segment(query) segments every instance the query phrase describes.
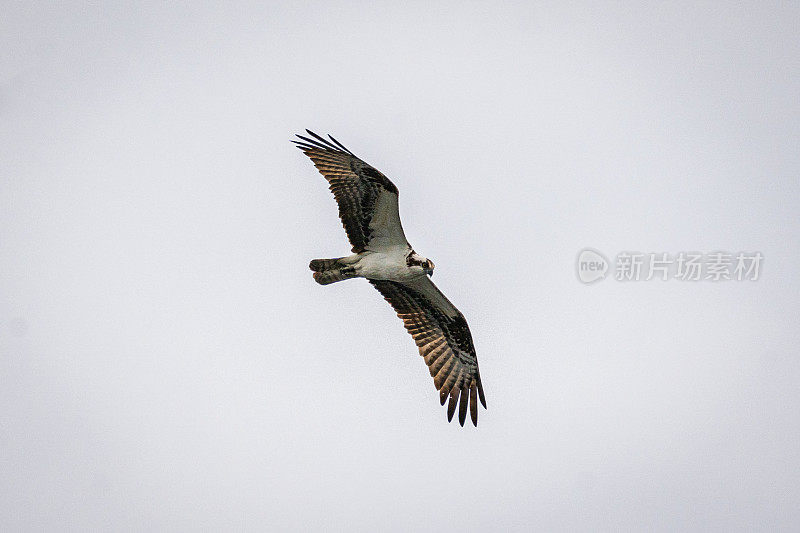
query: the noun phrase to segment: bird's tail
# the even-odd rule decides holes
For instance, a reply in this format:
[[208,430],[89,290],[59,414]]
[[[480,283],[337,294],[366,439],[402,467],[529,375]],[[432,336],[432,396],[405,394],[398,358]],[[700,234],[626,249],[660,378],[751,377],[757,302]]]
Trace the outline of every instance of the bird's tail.
[[357,277],[354,267],[342,263],[340,258],[334,259],[315,259],[310,262],[309,267],[314,272],[313,276],[315,281],[321,285],[325,285],[351,278]]

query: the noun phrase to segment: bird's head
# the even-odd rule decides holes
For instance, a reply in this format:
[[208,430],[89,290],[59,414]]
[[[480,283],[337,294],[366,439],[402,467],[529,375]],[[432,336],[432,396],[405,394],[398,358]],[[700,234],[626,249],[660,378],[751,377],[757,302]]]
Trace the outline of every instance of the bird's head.
[[421,256],[412,250],[407,257],[407,264],[410,268],[415,269],[419,268],[420,272],[432,277],[435,266],[432,260]]

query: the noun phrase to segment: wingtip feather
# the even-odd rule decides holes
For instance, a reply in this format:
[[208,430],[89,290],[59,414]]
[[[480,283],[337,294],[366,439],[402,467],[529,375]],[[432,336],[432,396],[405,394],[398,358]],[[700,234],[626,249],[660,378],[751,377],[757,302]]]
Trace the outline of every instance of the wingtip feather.
[[458,401],[458,391],[459,390],[455,389],[451,391],[447,414],[448,418],[448,422],[451,422],[456,409]]
[[474,383],[470,389],[470,414],[473,425],[477,427],[478,414],[477,403],[477,388]]
[[468,397],[466,388],[465,387],[460,390],[459,420],[459,424],[463,427],[465,422],[468,404]]
[[355,156],[354,154],[341,143],[332,136],[332,135],[328,134],[328,136],[334,144],[338,146],[338,147],[351,155]]

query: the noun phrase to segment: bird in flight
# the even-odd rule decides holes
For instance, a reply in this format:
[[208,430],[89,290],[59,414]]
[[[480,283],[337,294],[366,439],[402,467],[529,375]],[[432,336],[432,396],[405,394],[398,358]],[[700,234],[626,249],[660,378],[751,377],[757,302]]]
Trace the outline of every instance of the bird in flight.
[[296,135],[300,140],[293,140],[326,179],[338,205],[339,215],[352,248],[352,255],[331,259],[313,259],[309,266],[317,283],[323,285],[358,277],[366,278],[391,305],[413,338],[433,378],[442,405],[449,401],[447,415],[450,422],[458,406],[460,425],[464,425],[468,408],[473,425],[477,426],[478,400],[487,408],[471,333],[463,316],[432,282],[434,262],[416,253],[406,239],[400,220],[398,206],[398,189],[386,176],[356,156],[330,135],[328,140],[306,129],[308,136]]

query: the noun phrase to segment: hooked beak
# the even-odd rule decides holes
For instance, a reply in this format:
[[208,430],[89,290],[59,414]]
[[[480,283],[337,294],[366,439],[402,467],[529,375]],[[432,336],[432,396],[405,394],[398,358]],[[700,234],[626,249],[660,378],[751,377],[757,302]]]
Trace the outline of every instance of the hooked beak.
[[427,270],[426,268],[424,272],[429,276],[432,277],[433,275],[433,268],[428,268]]

